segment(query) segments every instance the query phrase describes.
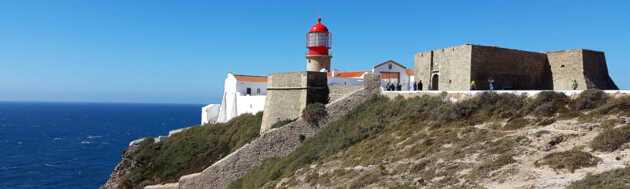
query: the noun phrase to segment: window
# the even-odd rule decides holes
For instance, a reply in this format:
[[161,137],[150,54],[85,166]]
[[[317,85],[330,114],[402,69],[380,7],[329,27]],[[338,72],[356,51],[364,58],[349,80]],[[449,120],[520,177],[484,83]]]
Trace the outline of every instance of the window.
[[261,95],[261,89],[259,88],[257,88],[257,95]]
[[251,95],[252,93],[252,92],[251,88],[246,88],[246,95]]
[[393,69],[392,68],[392,64],[389,64],[388,67],[389,70]]

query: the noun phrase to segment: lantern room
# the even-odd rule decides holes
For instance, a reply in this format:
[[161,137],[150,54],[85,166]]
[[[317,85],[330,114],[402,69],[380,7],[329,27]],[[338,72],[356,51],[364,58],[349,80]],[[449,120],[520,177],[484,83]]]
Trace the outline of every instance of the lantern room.
[[318,18],[317,23],[311,27],[306,37],[307,41],[306,47],[308,48],[307,56],[318,56],[325,55],[323,56],[329,55],[329,50],[331,46],[331,34],[326,26],[320,22],[323,20],[320,18]]

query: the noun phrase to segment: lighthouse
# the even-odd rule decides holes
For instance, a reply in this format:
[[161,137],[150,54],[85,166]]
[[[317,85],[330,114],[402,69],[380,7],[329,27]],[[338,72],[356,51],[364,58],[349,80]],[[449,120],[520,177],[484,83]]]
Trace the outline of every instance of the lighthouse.
[[331,65],[331,60],[332,56],[330,56],[329,51],[331,47],[331,34],[326,26],[322,23],[322,19],[318,17],[317,23],[311,27],[306,37],[306,46],[308,50],[306,55],[307,63],[306,71],[319,71],[317,72],[325,71],[323,72],[330,71]]

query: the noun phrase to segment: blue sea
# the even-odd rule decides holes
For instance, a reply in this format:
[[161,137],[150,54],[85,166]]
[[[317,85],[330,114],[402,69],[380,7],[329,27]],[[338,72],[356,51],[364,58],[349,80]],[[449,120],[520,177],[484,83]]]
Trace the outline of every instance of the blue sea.
[[23,188],[97,188],[105,182],[131,140],[147,136],[167,135],[169,130],[198,124],[200,120],[200,105],[142,104],[73,103],[37,103],[15,102],[0,102],[0,188],[18,189]]

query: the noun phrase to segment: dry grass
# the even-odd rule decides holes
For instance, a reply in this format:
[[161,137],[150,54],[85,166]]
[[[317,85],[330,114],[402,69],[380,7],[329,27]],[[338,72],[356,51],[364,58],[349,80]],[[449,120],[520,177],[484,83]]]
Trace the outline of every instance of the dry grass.
[[628,167],[626,168],[613,170],[605,172],[600,174],[594,175],[589,175],[581,180],[571,183],[566,189],[626,189],[630,188],[630,168]]
[[630,126],[614,129],[607,129],[602,132],[591,141],[591,146],[594,150],[606,152],[610,152],[614,151],[618,149],[626,143],[630,142]]
[[541,166],[546,165],[554,169],[559,170],[566,169],[573,173],[576,170],[581,168],[588,167],[596,166],[601,160],[600,158],[594,156],[589,153],[581,151],[575,150],[570,150],[568,151],[551,153],[536,162],[536,166]]

